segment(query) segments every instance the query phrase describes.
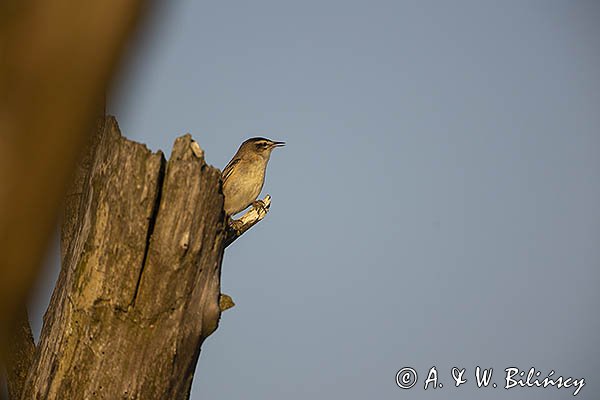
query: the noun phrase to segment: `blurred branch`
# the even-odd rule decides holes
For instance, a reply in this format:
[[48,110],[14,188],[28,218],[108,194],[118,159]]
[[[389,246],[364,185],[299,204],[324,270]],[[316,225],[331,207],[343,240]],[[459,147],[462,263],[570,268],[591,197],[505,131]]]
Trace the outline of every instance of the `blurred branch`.
[[0,400],[6,400],[5,393],[5,387],[6,383],[5,374],[2,368],[0,366]]
[[59,206],[76,161],[93,127],[94,118],[104,113],[103,96],[125,47],[126,42],[137,24],[144,2],[140,0],[101,0],[80,2],[72,0],[5,0],[0,3],[0,133],[0,250],[3,262],[0,266],[0,350],[5,349],[10,327],[17,318],[17,310],[22,307],[39,269],[58,214]]
[[13,329],[10,334],[6,360],[6,377],[9,400],[15,400],[20,399],[28,372],[33,360],[35,349],[35,345],[26,310],[24,308],[19,314]]

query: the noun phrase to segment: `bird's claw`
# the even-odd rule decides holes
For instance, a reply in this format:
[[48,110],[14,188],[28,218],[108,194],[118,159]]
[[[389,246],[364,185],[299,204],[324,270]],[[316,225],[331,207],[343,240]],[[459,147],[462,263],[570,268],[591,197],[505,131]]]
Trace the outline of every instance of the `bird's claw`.
[[268,209],[264,201],[262,200],[255,200],[252,204],[253,208],[258,209],[256,210],[263,213],[267,213]]

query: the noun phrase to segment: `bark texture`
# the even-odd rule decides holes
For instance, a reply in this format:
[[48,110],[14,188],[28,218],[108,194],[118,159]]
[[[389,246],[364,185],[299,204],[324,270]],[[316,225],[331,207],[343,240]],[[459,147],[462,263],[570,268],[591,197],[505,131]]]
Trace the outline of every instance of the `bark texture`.
[[161,152],[152,153],[145,146],[121,138],[115,118],[108,118],[100,127],[93,144],[78,169],[66,204],[62,236],[62,269],[46,315],[38,348],[21,399],[188,399],[193,375],[203,340],[217,328],[219,317],[220,272],[226,230],[219,170],[209,166],[192,149],[190,135],[176,139],[169,162],[165,161]]

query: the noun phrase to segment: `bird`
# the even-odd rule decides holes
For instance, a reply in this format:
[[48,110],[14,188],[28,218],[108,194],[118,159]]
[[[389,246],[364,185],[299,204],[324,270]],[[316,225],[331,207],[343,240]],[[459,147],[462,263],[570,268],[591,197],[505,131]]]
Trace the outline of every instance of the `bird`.
[[272,151],[275,148],[284,146],[285,142],[274,141],[263,137],[254,137],[243,142],[231,160],[224,169],[221,174],[222,182],[222,189],[224,197],[224,210],[228,216],[232,216],[247,208],[249,205],[254,204],[263,187],[267,165]]

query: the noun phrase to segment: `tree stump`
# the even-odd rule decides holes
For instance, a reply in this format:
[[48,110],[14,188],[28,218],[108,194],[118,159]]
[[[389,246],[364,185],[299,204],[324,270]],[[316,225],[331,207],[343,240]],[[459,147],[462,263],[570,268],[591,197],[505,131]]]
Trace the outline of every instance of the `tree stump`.
[[66,201],[61,241],[62,267],[44,322],[40,340],[21,399],[187,399],[202,342],[217,328],[220,315],[219,301],[221,263],[228,229],[224,212],[219,170],[206,164],[201,152],[193,151],[190,134],[176,139],[169,161],[165,161],[162,152],[153,153],[144,146],[121,137],[115,118],[108,117],[100,126],[88,153],[80,164]]

